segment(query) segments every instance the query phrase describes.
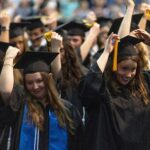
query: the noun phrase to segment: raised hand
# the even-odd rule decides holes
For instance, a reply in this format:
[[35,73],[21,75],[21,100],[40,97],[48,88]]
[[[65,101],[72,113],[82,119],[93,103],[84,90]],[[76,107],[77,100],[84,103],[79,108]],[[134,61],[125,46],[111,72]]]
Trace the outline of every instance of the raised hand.
[[143,42],[146,44],[150,46],[150,34],[146,31],[142,29],[139,29],[135,30],[131,33],[133,34],[138,38],[143,39]]
[[20,51],[19,49],[15,47],[9,46],[6,52],[5,59],[13,59],[14,60],[16,58]]
[[93,12],[95,11],[89,11],[85,19],[87,20],[87,23],[92,24],[90,25],[94,24],[95,21],[96,23],[97,18],[95,13]]
[[99,24],[95,22],[91,28],[90,29],[89,33],[92,37],[94,35],[97,39],[98,34],[99,36],[100,30],[100,25]]
[[139,10],[143,13],[146,13],[144,12],[148,9],[150,9],[150,5],[146,3],[141,3]]
[[111,33],[111,34],[106,41],[105,46],[104,52],[105,51],[109,53],[111,53],[113,51],[115,40],[119,39],[118,35],[116,34]]
[[63,40],[62,36],[55,32],[52,32],[51,41],[51,47],[53,52],[60,52],[60,49],[62,45],[62,40]]
[[6,26],[4,27],[9,28],[10,22],[11,22],[11,18],[10,17],[6,11],[1,11],[0,14],[0,25],[2,26]]
[[135,6],[134,0],[125,0],[125,2],[127,6],[127,7],[134,6]]

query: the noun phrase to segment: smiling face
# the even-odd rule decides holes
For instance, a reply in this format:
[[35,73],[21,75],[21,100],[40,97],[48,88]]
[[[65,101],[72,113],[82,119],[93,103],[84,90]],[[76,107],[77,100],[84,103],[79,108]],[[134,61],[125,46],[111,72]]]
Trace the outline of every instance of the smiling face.
[[43,34],[43,29],[41,28],[36,28],[28,32],[30,40],[31,40],[32,44],[33,47],[37,47],[41,45],[41,40],[42,42],[41,38],[37,38]]
[[137,62],[134,61],[130,59],[126,59],[128,60],[124,60],[118,63],[118,69],[116,73],[116,77],[118,82],[123,85],[127,85],[135,76],[137,71]]
[[44,81],[41,74],[38,72],[34,73],[30,73],[25,75],[25,85],[30,94],[39,100],[45,100],[46,96],[46,89]]

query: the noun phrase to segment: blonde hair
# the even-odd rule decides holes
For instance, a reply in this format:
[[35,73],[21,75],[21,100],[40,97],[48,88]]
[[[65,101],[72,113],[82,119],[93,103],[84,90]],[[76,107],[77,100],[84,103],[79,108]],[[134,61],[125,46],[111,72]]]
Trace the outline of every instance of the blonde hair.
[[147,46],[143,43],[140,43],[135,46],[138,48],[139,52],[139,56],[141,60],[142,69],[145,70],[149,70],[150,68],[149,55],[149,51]]

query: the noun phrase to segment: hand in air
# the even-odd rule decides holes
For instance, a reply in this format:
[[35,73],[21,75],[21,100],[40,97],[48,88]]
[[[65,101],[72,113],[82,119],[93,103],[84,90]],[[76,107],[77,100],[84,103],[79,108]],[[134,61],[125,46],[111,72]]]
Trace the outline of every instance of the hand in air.
[[109,53],[111,53],[113,51],[115,40],[119,40],[119,36],[117,34],[111,33],[111,34],[106,41],[105,48],[104,52],[105,51]]

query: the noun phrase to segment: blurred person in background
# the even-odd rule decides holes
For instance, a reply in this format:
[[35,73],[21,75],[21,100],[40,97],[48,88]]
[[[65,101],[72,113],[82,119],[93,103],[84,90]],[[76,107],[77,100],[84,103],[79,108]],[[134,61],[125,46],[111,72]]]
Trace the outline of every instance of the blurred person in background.
[[40,37],[45,33],[45,27],[41,19],[42,16],[32,16],[30,17],[22,18],[21,21],[23,22],[27,22],[31,23],[27,26],[28,39],[29,37],[28,45],[30,50],[33,51],[47,51],[47,44],[45,39]]
[[107,0],[93,0],[93,8],[92,9],[95,13],[97,17],[105,16],[106,17],[107,16],[108,18],[109,11],[107,3]]
[[22,17],[26,17],[32,15],[34,15],[34,11],[32,2],[29,0],[21,0],[17,8],[14,13],[14,16],[18,15]]
[[75,17],[75,12],[77,8],[78,10],[79,6],[79,0],[60,0],[59,3],[60,14],[66,19],[64,20],[68,20],[74,17]]

